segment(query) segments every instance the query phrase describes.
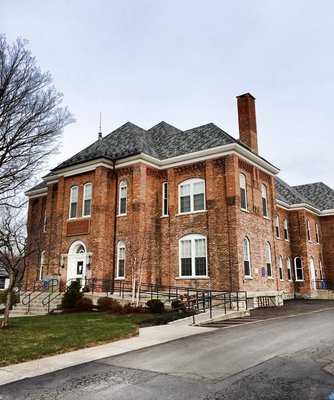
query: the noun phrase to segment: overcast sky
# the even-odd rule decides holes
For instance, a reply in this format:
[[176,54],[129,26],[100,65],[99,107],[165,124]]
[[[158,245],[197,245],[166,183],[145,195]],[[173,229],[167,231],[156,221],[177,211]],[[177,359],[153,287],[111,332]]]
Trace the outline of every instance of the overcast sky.
[[96,140],[99,126],[99,113],[102,112],[102,130],[105,135],[128,121],[147,129],[163,120],[183,130],[212,122],[238,139],[236,96],[249,91],[256,99],[259,149],[261,155],[281,169],[280,177],[292,185],[322,181],[334,188],[334,75],[334,1],[330,0],[225,0],[19,0],[0,0],[0,31],[6,34],[9,42],[20,36],[29,40],[29,46],[42,70],[51,72],[56,88],[64,93],[64,102],[76,117],[76,123],[65,128],[60,153],[50,160],[50,169]]

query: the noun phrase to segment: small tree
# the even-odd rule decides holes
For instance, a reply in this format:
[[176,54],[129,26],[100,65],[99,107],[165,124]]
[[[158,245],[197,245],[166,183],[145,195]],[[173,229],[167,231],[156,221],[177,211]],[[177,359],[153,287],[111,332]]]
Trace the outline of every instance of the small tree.
[[28,249],[26,238],[26,226],[21,217],[19,209],[7,206],[0,207],[0,266],[7,271],[9,278],[9,282],[7,296],[5,306],[4,318],[0,327],[9,327],[9,313],[14,289],[20,284],[27,265],[27,258],[34,252],[38,250],[38,243],[31,243]]
[[57,147],[63,128],[74,120],[67,108],[60,107],[63,97],[51,84],[52,79],[49,73],[42,72],[37,65],[35,59],[27,48],[28,40],[18,39],[12,45],[8,44],[4,35],[0,35],[0,205],[9,204],[23,188],[28,185],[33,175],[42,170],[48,157]]

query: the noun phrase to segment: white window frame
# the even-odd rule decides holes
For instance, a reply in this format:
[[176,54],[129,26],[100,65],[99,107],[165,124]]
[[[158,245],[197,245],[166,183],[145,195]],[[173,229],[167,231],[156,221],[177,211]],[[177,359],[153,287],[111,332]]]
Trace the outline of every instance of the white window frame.
[[278,239],[282,238],[280,236],[280,230],[279,217],[277,214],[275,217],[275,228],[276,238]]
[[[247,236],[243,240],[243,252],[244,270],[244,276],[247,277],[252,277],[251,263],[250,250],[250,242]],[[246,263],[248,263],[249,274],[246,274]]]
[[[295,280],[297,282],[304,282],[304,270],[303,263],[301,257],[296,257],[294,258]],[[297,259],[300,259],[301,265],[302,266],[298,269],[300,269],[302,273],[302,279],[300,279],[298,278],[297,269]]]
[[285,217],[283,221],[284,235],[284,239],[287,241],[289,241],[289,234],[288,223],[288,219],[286,218]]
[[167,216],[169,215],[168,210],[168,182],[164,182],[162,185],[162,216]]
[[[270,278],[274,278],[273,273],[272,259],[271,250],[271,246],[269,242],[266,242],[265,250],[266,262],[266,267],[267,277]],[[270,274],[269,272],[270,270]]]
[[[118,215],[121,216],[127,215],[127,182],[124,180],[122,180],[119,185],[119,206],[118,211],[119,211]],[[121,212],[122,204],[122,199],[125,199],[125,212]],[[121,190],[125,188],[125,191],[123,191]],[[124,194],[125,193],[125,196]]]
[[264,218],[269,218],[268,200],[267,197],[268,192],[267,187],[265,184],[262,184],[261,187],[262,206],[262,213]]
[[[207,244],[207,237],[199,234],[190,234],[183,237],[179,239],[179,278],[186,279],[195,279],[208,278],[208,267]],[[196,248],[195,246],[196,240],[204,240],[205,246],[206,273],[205,275],[196,275],[196,265],[195,261],[196,257]],[[182,275],[182,242],[189,241],[191,242],[191,275]]]
[[320,244],[320,239],[319,230],[319,226],[316,222],[315,227],[315,231],[316,243],[319,244]]
[[[126,273],[126,247],[124,242],[123,241],[119,241],[117,247],[117,268],[116,279],[121,280],[125,279]],[[120,272],[120,261],[124,261],[124,273],[121,277],[119,272],[119,270]],[[123,250],[124,248],[124,257],[121,257],[121,250]]]
[[292,275],[291,262],[291,258],[289,257],[288,256],[286,260],[287,268],[287,275],[288,281],[292,281]]
[[[239,176],[240,182],[240,205],[241,209],[246,211],[248,210],[247,199],[247,183],[246,176],[242,173],[241,172]],[[243,206],[243,199],[244,197],[245,207],[243,207]]]
[[[194,178],[181,182],[178,186],[178,196],[179,214],[183,214],[198,213],[206,211],[206,197],[205,190],[206,192],[205,180],[200,178]],[[203,188],[203,209],[198,210],[194,210],[194,196],[197,194],[202,194],[202,193],[194,193],[194,185],[197,183],[203,183],[204,189]],[[189,185],[190,189],[189,191],[190,201],[190,210],[188,211],[181,211],[181,188],[188,185]]]
[[[92,191],[93,187],[92,183],[89,182],[84,185],[83,199],[82,216],[83,217],[89,217],[91,216],[92,202]],[[88,201],[90,202],[89,209],[89,213],[87,214],[85,214],[85,202]],[[87,189],[89,187],[90,187],[90,195],[89,192]],[[87,195],[87,192],[89,194]]]
[[[78,215],[79,193],[79,188],[76,184],[76,186],[72,186],[70,190],[70,200],[69,215],[69,219],[76,219]],[[75,216],[71,216],[72,212],[72,205],[73,205],[76,204],[76,211]],[[73,199],[74,195],[74,191],[76,191],[76,200],[74,201]]]
[[283,266],[283,260],[281,256],[279,254],[279,277],[280,281],[284,281]]
[[323,281],[324,280],[324,276],[323,267],[321,259],[319,261],[319,273],[320,277],[319,275],[321,281]]
[[307,238],[310,243],[312,240],[311,231],[311,227],[309,219],[307,219]]
[[40,259],[39,274],[39,280],[42,280],[44,275],[45,259],[45,251],[44,249],[41,253]]
[[46,209],[44,212],[43,227],[43,233],[46,233],[47,227],[47,220]]

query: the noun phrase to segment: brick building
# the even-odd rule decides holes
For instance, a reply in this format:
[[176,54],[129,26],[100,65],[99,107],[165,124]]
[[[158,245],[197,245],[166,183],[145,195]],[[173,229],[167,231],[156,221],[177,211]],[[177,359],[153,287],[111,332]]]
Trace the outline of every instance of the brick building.
[[141,278],[142,282],[227,290],[246,290],[250,296],[277,295],[286,298],[297,296],[314,296],[334,278],[334,191],[322,183],[291,187],[276,176],[280,170],[258,155],[258,146],[254,97],[248,93],[237,97],[240,135],[238,141],[212,123],[185,131],[180,130],[162,121],[147,131],[129,122],[104,137],[100,134],[96,142],[56,167],[37,185],[26,193],[29,198],[28,226],[31,240],[37,239],[40,244],[40,251],[32,256],[26,279],[26,285],[45,276],[59,276],[63,282],[78,278],[108,279],[112,282]]

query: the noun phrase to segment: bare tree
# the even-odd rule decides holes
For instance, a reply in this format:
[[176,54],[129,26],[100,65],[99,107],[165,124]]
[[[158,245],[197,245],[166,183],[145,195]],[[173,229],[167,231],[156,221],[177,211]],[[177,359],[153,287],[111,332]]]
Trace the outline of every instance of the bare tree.
[[4,35],[0,35],[0,204],[9,204],[19,191],[25,188],[30,182],[32,175],[42,170],[49,154],[56,151],[63,128],[74,120],[71,114],[66,107],[59,107],[64,97],[52,85],[51,74],[42,72],[37,65],[35,59],[27,48],[28,41],[19,38],[12,44],[8,44]]
[[9,314],[13,292],[20,283],[27,267],[27,260],[30,255],[38,250],[37,241],[35,244],[31,243],[27,247],[26,234],[26,225],[22,217],[19,209],[9,206],[2,206],[0,209],[0,267],[7,271],[9,279],[7,298],[5,306],[4,318],[0,327],[5,328],[9,326]]

